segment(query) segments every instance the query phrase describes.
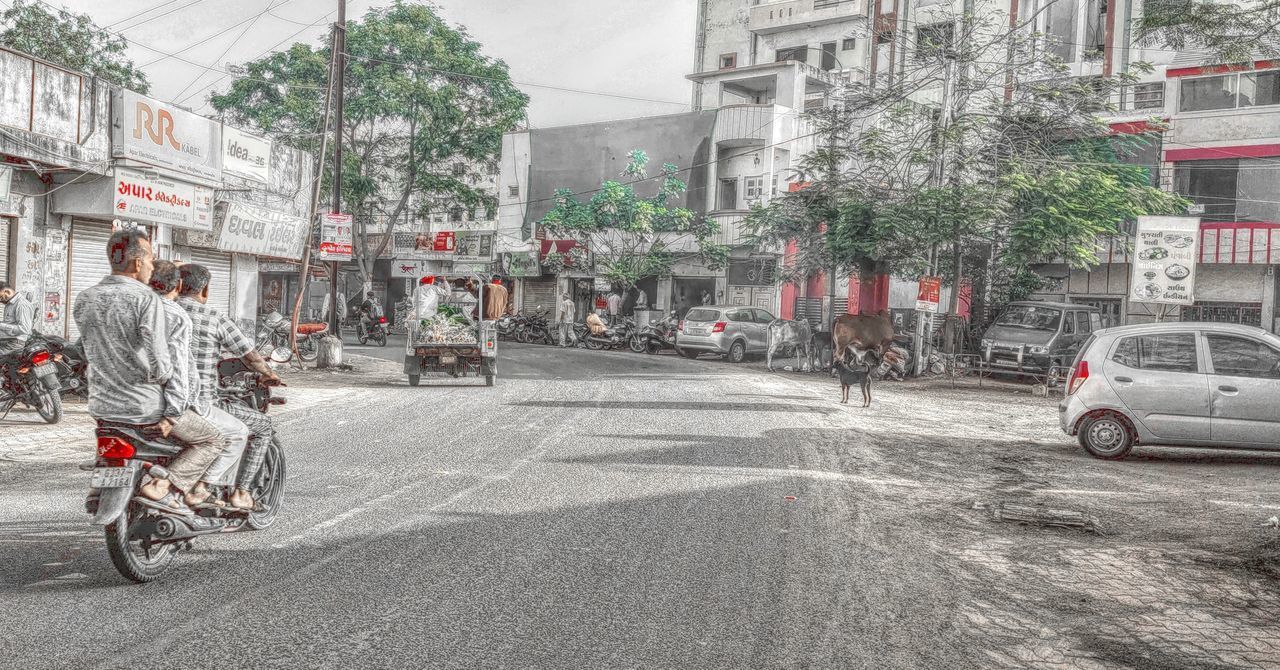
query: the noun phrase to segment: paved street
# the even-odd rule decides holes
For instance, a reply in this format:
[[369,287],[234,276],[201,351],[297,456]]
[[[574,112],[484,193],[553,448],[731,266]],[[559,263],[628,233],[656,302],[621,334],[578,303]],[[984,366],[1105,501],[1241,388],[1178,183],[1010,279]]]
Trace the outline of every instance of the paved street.
[[[882,382],[871,409],[838,405],[835,384],[821,375],[765,374],[758,365],[505,344],[497,387],[475,382],[410,389],[393,361],[355,357],[355,374],[295,373],[283,395],[294,400],[279,417],[290,460],[287,511],[269,532],[203,539],[159,584],[126,584],[111,567],[99,532],[90,529],[81,507],[88,475],[74,467],[90,450],[82,404],[70,407],[68,424],[45,433],[17,412],[0,425],[2,665],[21,668],[228,667],[520,667],[1211,668],[1280,666],[1278,531],[1261,523],[1280,511],[1279,454],[1141,449],[1120,464],[1092,460],[1057,430],[1055,402],[1005,390]],[[1015,503],[1082,512],[1096,528],[1056,528],[997,521],[997,508]]]

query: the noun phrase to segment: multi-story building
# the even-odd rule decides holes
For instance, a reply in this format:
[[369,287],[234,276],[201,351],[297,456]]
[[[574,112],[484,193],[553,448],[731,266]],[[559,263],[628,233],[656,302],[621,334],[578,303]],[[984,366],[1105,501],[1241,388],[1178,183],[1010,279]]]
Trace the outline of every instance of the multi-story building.
[[0,49],[0,75],[11,93],[0,98],[0,148],[9,187],[0,204],[0,274],[37,305],[36,329],[49,334],[78,335],[69,310],[79,293],[110,273],[105,246],[114,229],[144,227],[150,234],[158,258],[203,263],[212,271],[211,303],[242,322],[253,323],[261,305],[283,302],[287,275],[270,273],[271,265],[299,260],[308,241],[312,158],[301,152],[178,107],[17,52]]

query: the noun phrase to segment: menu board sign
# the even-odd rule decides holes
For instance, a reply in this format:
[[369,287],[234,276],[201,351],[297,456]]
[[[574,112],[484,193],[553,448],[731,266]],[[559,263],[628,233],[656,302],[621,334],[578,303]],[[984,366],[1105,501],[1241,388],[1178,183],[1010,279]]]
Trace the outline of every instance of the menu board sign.
[[1131,300],[1147,303],[1182,305],[1193,304],[1196,265],[1200,232],[1200,219],[1193,217],[1142,216],[1138,218],[1130,292]]

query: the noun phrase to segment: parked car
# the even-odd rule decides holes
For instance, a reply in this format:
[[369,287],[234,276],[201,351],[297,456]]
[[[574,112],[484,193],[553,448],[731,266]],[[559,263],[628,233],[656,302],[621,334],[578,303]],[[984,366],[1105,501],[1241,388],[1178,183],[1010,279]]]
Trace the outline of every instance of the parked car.
[[767,325],[776,318],[766,310],[747,306],[703,306],[690,309],[677,328],[675,347],[684,357],[695,358],[702,353],[712,353],[723,356],[731,362],[740,363],[749,354],[764,354],[767,350],[768,344]]
[[1079,439],[1080,445],[1096,458],[1117,459],[1125,457],[1135,445],[1172,445],[1280,449],[1280,338],[1258,327],[1219,323],[1177,322],[1116,327],[1095,332],[1077,357],[1068,380],[1067,393],[1059,407],[1061,428]]
[[1098,307],[1078,304],[1031,301],[1011,302],[984,335],[980,343],[982,357],[993,369],[1014,372],[1048,373],[1053,367],[1065,367],[1073,361],[1081,346],[1093,332],[1101,329],[1101,316]]

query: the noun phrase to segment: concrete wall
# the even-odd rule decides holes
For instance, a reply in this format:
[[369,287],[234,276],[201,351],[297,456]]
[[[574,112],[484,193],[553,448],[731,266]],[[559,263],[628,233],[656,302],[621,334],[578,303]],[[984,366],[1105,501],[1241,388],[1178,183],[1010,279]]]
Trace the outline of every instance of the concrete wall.
[[694,71],[699,72],[719,70],[719,58],[721,54],[737,52],[738,66],[750,65],[751,37],[747,27],[749,23],[751,0],[694,0],[705,4],[703,25],[698,28],[703,35],[705,47],[703,59],[695,64]]
[[[523,242],[530,234],[525,225],[526,217],[529,170],[531,161],[530,150],[530,136],[528,130],[503,135],[497,187],[498,211],[496,251],[500,252],[517,251],[528,247]],[[516,194],[511,193],[511,186],[516,186]]]
[[[529,151],[532,165],[527,200],[526,222],[536,222],[553,206],[552,199],[557,188],[566,188],[576,192],[593,191],[605,180],[628,180],[621,176],[629,161],[628,154],[634,149],[644,150],[649,157],[648,170],[650,176],[658,175],[663,163],[671,163],[686,171],[680,175],[689,185],[688,191],[673,204],[704,213],[708,171],[704,164],[711,159],[711,137],[716,116],[714,110],[535,130],[529,131]],[[651,179],[632,186],[641,197],[656,195],[659,180]],[[502,163],[510,163],[512,158],[504,154]]]
[[17,52],[0,49],[0,123],[5,132],[0,135],[0,153],[23,157],[61,167],[72,167],[103,173],[109,149],[109,89],[104,83]]

